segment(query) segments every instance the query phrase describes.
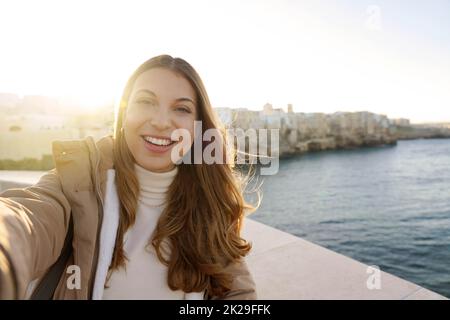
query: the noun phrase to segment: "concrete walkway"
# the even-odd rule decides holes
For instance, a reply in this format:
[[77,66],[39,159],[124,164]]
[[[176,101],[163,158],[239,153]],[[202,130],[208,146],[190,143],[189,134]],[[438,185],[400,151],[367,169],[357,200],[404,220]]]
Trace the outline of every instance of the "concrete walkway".
[[247,262],[253,274],[258,290],[258,299],[397,299],[446,299],[445,297],[407,281],[382,271],[380,273],[380,289],[368,289],[367,282],[372,273],[368,274],[368,266],[352,259],[287,233],[247,218],[244,225],[243,238],[253,243],[253,250],[247,257]]

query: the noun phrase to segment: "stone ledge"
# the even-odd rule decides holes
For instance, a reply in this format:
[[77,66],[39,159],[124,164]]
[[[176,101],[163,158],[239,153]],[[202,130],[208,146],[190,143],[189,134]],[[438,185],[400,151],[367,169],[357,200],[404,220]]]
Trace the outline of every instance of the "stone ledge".
[[443,296],[385,272],[381,271],[381,288],[369,290],[366,285],[367,280],[370,275],[367,271],[368,266],[350,258],[284,232],[247,218],[244,226],[243,237],[253,243],[253,250],[247,257],[247,262],[255,279],[258,290],[258,299],[382,299],[447,299]]

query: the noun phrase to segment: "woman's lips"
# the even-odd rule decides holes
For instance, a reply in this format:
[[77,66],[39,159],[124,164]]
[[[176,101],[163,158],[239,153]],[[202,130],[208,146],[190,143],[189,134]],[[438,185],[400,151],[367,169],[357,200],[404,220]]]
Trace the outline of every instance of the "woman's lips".
[[176,142],[177,141],[174,141],[168,145],[157,145],[150,142],[149,142],[142,137],[143,142],[144,140],[144,145],[146,149],[152,152],[159,153],[164,153],[171,149]]

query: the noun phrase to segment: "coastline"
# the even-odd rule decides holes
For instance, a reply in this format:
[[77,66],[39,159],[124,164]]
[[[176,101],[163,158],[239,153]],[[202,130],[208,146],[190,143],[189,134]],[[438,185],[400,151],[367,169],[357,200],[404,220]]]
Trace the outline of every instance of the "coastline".
[[228,128],[241,129],[245,131],[264,129],[269,131],[273,129],[278,130],[279,144],[263,144],[251,139],[248,144],[243,147],[238,145],[235,140],[235,145],[241,152],[249,152],[249,150],[258,150],[258,154],[264,154],[264,149],[268,149],[267,155],[283,158],[294,155],[327,150],[345,150],[366,147],[395,146],[399,140],[442,138],[450,138],[450,124],[444,123],[422,124],[410,124],[409,119],[390,119],[385,115],[365,111],[357,112],[336,112],[331,114],[319,113],[297,113],[290,111],[286,113],[281,109],[266,109],[262,111],[253,111],[245,109],[219,109],[218,113]]

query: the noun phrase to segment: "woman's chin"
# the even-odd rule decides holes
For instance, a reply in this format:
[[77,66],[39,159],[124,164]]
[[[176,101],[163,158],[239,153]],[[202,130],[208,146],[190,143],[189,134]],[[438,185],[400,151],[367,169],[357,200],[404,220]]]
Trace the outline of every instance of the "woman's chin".
[[164,172],[169,171],[175,167],[175,165],[170,159],[162,159],[158,157],[154,157],[148,156],[150,157],[146,157],[145,161],[140,161],[138,164],[142,167],[150,171],[157,172]]

